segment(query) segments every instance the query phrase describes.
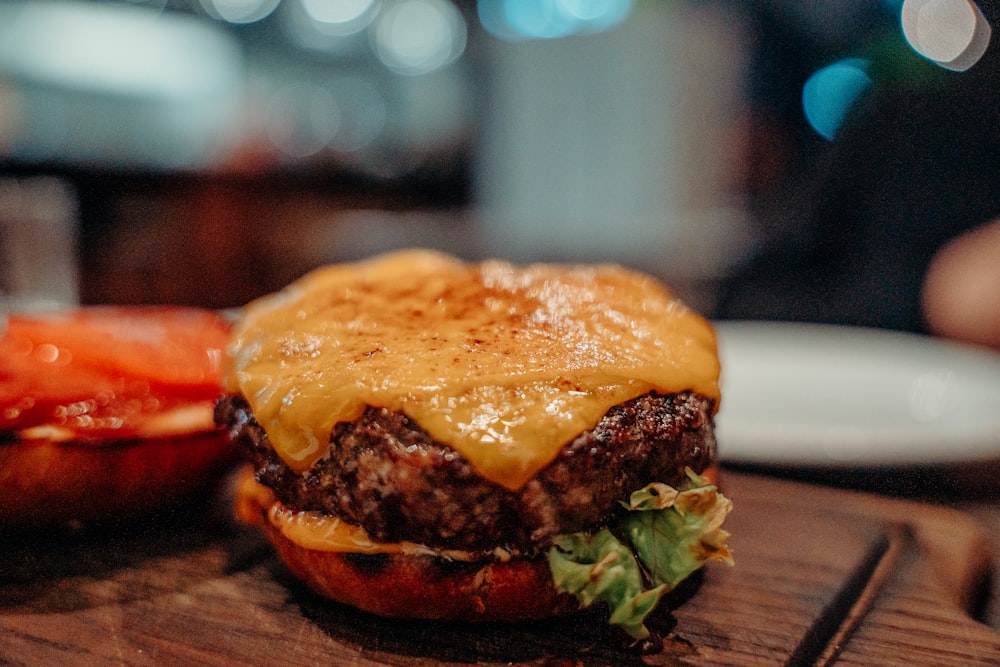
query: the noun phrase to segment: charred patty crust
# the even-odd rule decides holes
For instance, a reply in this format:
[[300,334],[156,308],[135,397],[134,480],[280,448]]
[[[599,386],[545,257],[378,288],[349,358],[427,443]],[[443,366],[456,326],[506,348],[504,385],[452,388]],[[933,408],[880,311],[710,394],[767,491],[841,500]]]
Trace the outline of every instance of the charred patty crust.
[[716,447],[712,421],[713,401],[690,391],[674,394],[649,393],[611,408],[592,430],[583,432],[563,447],[559,456],[516,492],[480,477],[468,461],[450,446],[436,441],[403,413],[370,406],[358,420],[338,424],[331,434],[329,454],[302,475],[288,468],[279,457],[242,396],[228,395],[217,403],[216,420],[230,429],[231,435],[252,461],[258,481],[271,488],[281,502],[292,509],[322,512],[363,527],[378,542],[410,541],[441,549],[491,551],[499,545],[515,553],[534,553],[548,546],[553,535],[591,529],[603,523],[629,493],[652,482],[680,485],[686,466],[700,472],[714,463]]

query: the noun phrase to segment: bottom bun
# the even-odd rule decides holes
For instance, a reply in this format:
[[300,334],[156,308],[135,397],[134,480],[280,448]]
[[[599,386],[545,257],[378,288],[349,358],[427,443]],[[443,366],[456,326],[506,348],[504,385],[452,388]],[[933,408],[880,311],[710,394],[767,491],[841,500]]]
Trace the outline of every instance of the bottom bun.
[[232,464],[234,457],[231,443],[223,433],[207,432],[191,435],[168,436],[95,444],[39,439],[0,442],[0,527],[26,528],[50,525],[128,518],[162,509],[187,496],[208,489]]
[[259,526],[290,573],[320,596],[384,617],[423,619],[441,619],[469,622],[511,622],[554,617],[579,610],[579,604],[573,596],[555,591],[545,556],[533,559],[515,557],[505,561],[468,562],[422,553],[356,553],[307,548],[289,538],[268,519],[267,490],[254,489],[252,479],[241,483],[236,512],[244,520]]
[[292,574],[321,596],[385,617],[459,620],[471,622],[502,621],[506,622],[546,618],[578,610],[578,603],[570,595],[557,593],[552,586],[548,563],[544,560],[513,559],[507,562],[467,563],[424,555],[402,554],[357,554],[306,549],[288,539],[274,526],[267,522],[265,532],[283,562]]

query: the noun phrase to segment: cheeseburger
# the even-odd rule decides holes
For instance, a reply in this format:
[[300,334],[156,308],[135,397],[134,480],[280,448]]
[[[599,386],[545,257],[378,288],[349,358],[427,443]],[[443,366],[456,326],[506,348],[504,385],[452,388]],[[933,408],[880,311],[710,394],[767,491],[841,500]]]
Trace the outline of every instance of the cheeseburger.
[[281,291],[247,304],[232,337],[225,397],[216,405],[216,420],[228,428],[255,470],[238,495],[239,515],[259,524],[290,571],[323,596],[384,616],[479,621],[511,621],[549,617],[596,604],[607,607],[610,621],[639,641],[649,635],[644,620],[663,595],[707,561],[732,562],[721,525],[732,504],[717,490],[713,418],[719,402],[719,369],[713,328],[652,278],[615,266],[513,265],[494,260],[473,265],[432,251],[411,250],[316,270]]

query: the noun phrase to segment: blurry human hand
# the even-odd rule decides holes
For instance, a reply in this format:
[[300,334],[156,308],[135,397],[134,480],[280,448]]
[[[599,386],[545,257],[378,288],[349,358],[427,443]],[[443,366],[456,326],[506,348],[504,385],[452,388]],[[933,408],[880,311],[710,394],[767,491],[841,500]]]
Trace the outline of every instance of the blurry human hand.
[[1000,348],[1000,218],[969,231],[954,239],[938,251],[932,260],[925,277],[922,292],[922,307],[925,320],[932,333],[966,342]]

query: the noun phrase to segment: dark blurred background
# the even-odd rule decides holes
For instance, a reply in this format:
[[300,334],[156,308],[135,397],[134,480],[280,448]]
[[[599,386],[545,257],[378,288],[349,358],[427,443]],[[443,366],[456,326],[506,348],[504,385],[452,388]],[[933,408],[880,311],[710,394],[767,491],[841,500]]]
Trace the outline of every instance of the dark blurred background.
[[[518,260],[616,261],[654,272],[696,307],[714,316],[843,321],[919,330],[912,304],[915,279],[935,244],[993,210],[992,198],[952,222],[908,221],[924,233],[905,276],[885,272],[905,259],[909,233],[894,226],[895,201],[908,200],[909,165],[923,163],[921,178],[940,177],[937,159],[973,163],[955,132],[997,105],[950,89],[993,90],[992,68],[982,63],[937,63],[905,34],[898,0],[175,0],[0,2],[0,185],[0,209],[11,206],[12,189],[44,182],[45,205],[70,221],[77,241],[78,297],[82,303],[169,303],[228,308],[273,290],[318,265],[417,244],[469,257],[500,256]],[[962,120],[941,124],[940,101],[961,106]],[[996,181],[995,164],[969,172]],[[969,6],[993,20],[990,4]],[[862,224],[883,230],[878,239]]]

